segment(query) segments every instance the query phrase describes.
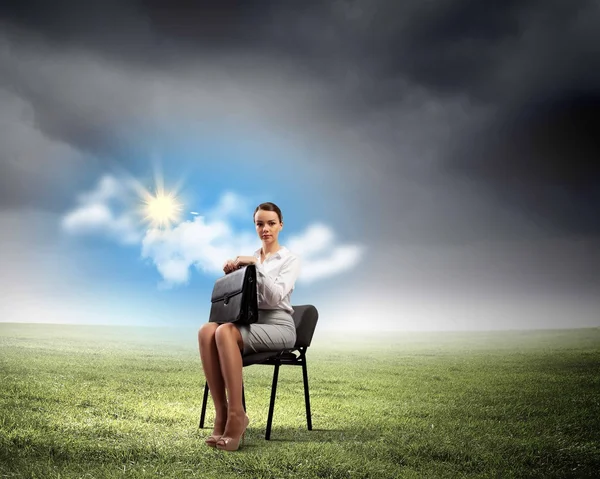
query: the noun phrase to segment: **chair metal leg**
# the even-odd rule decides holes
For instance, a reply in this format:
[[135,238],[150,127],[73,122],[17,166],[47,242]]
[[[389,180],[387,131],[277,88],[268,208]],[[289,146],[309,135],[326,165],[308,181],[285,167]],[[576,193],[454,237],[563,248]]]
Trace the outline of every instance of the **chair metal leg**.
[[246,412],[246,408],[245,393],[244,383],[242,383],[242,402],[244,411]]
[[207,382],[205,382],[205,385],[203,399],[201,414],[200,422],[199,424],[199,428],[203,428],[204,427],[204,423],[206,410],[209,388]]
[[270,440],[270,436],[272,424],[274,408],[276,393],[278,377],[279,370],[280,364],[274,364],[274,370],[270,403],[268,415],[267,426],[265,438],[266,440]]
[[312,430],[312,425],[310,405],[309,388],[307,369],[306,358],[304,355],[302,362],[302,366],[304,387],[305,400],[306,410],[307,424],[308,430]]
[[[209,391],[208,385],[205,381],[205,385],[203,399],[199,428],[203,428],[204,426],[205,417],[207,404],[208,395]],[[244,384],[242,384],[242,400],[244,411],[246,411],[245,393]]]

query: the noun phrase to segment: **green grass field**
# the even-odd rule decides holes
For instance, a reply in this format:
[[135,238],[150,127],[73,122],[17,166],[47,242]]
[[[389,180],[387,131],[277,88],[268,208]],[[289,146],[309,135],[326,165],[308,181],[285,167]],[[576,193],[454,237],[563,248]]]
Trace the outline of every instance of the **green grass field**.
[[[268,366],[253,366],[245,369],[246,399],[251,422],[243,448],[232,454],[205,447],[203,439],[211,431],[197,429],[204,381],[195,343],[195,331],[0,323],[0,477],[37,478],[179,477],[202,478],[236,478],[549,477],[594,477],[600,469],[600,329],[557,331],[491,333],[420,333],[338,337],[317,335],[308,354],[314,431],[306,431],[300,368],[281,368],[271,441],[264,440],[272,371]],[[208,423],[212,424],[212,408],[208,409]]]

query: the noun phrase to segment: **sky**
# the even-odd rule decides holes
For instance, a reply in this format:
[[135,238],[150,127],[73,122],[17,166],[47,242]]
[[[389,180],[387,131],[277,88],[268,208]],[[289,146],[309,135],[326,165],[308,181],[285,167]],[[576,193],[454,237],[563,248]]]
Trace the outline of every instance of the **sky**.
[[[314,304],[320,312],[319,329],[337,331],[388,330],[415,331],[600,327],[600,4],[595,1],[376,0],[319,2],[142,0],[89,2],[2,1],[0,23],[0,321],[99,324],[197,326],[207,321],[212,287],[226,258],[251,253],[261,245],[251,221],[255,206],[269,200],[281,206],[285,222],[279,241],[302,257],[303,269],[292,296],[292,304]],[[144,198],[158,191],[174,194],[181,205],[180,217],[169,228],[157,229],[143,220]]]

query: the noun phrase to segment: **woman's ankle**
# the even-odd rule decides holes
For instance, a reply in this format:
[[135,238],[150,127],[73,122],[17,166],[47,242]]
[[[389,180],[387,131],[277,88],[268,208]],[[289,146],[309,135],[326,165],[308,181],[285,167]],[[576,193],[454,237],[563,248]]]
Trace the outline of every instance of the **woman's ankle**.
[[224,420],[227,418],[228,414],[228,409],[227,405],[215,405],[215,418]]
[[243,407],[244,406],[237,407],[233,406],[233,407],[230,406],[227,412],[228,415],[238,417],[236,416],[244,417],[246,413]]

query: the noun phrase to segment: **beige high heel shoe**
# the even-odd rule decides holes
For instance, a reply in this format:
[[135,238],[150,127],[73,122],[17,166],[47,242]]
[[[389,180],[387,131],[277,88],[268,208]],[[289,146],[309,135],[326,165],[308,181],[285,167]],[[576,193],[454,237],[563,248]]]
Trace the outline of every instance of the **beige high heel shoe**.
[[229,451],[235,451],[239,449],[240,443],[243,439],[247,428],[249,424],[249,418],[246,414],[244,422],[244,428],[240,436],[236,438],[221,436],[221,438],[217,441],[216,446],[217,449]]
[[[215,434],[214,432],[215,428],[213,426],[213,433],[205,439],[205,443],[210,447],[216,447],[216,444],[222,436],[222,434]],[[224,428],[225,426],[226,425],[221,426]],[[216,420],[215,418],[215,422],[216,424]]]
[[205,443],[207,445],[210,447],[216,447],[217,442],[219,441],[222,436],[223,435],[211,435],[206,438]]

